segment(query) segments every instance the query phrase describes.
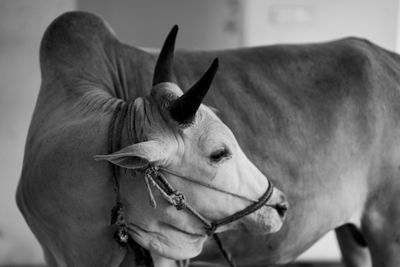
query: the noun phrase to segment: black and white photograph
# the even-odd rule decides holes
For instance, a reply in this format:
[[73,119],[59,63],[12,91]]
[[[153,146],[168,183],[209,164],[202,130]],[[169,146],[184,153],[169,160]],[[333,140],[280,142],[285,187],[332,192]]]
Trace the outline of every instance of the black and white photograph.
[[400,267],[400,0],[46,0],[0,0],[0,267]]

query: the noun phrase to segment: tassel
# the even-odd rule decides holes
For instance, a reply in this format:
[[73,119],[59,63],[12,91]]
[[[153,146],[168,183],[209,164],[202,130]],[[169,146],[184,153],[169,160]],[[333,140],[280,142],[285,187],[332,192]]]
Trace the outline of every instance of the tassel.
[[157,206],[156,201],[154,197],[153,193],[151,189],[151,187],[149,179],[150,179],[148,175],[146,175],[144,176],[148,192],[149,199],[149,203],[151,207],[155,209]]

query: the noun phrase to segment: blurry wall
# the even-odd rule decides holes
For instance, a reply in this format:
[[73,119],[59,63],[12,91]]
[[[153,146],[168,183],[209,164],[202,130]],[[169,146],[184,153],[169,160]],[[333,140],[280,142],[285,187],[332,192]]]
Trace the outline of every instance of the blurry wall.
[[33,1],[19,0],[0,0],[0,7],[0,264],[5,264],[31,262],[42,262],[41,250],[22,217],[17,209],[14,199],[15,191],[21,170],[24,145],[30,120],[40,85],[39,58],[38,60],[39,43],[46,27],[55,17],[66,10],[74,9],[75,0],[37,0]]
[[386,48],[393,50],[397,49],[398,13],[398,0],[288,0],[204,0],[200,1],[192,0],[171,0],[167,1],[153,0],[117,0],[113,1],[99,0],[78,0],[78,8],[82,10],[89,10],[105,17],[123,40],[130,44],[148,47],[159,47],[165,35],[175,23],[181,26],[177,44],[177,48],[204,49],[216,49],[243,46],[250,46],[280,43],[300,43],[322,41],[351,36],[356,36],[369,39]]
[[110,24],[122,40],[132,45],[147,47],[160,47],[164,41],[164,39],[174,24],[178,24],[180,28],[176,45],[177,48],[203,49],[219,49],[240,46],[241,42],[240,25],[241,27],[241,14],[240,5],[238,0],[221,0],[217,1],[213,0],[170,0],[166,1],[158,0],[116,0],[112,1],[102,0],[78,0],[78,8],[81,10],[87,10],[102,15]]
[[277,43],[298,43],[322,41],[339,38],[346,36],[357,36],[366,38],[384,47],[392,50],[396,49],[399,13],[398,6],[398,0],[306,0],[251,0],[247,1],[243,1],[243,45],[257,45]]
[[[40,77],[38,57],[39,42],[47,25],[56,17],[65,11],[77,9],[94,12],[104,17],[123,41],[133,45],[147,47],[159,47],[173,24],[180,25],[180,32],[176,47],[191,49],[218,49],[234,47],[278,43],[292,43],[320,41],[351,35],[365,37],[391,50],[396,49],[398,33],[398,0],[242,0],[201,0],[116,0],[112,1],[100,0],[0,0],[0,238],[0,264],[28,262],[33,263],[42,262],[41,250],[16,207],[14,199],[15,190],[20,173],[25,139],[40,83]],[[303,259],[338,259],[339,255],[333,233],[329,235],[303,255]]]

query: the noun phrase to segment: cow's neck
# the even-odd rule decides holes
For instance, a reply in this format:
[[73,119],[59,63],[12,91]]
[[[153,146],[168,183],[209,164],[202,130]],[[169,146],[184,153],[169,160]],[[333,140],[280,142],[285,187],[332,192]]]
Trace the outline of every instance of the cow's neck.
[[109,81],[111,86],[106,89],[113,97],[126,101],[133,101],[138,97],[142,97],[148,94],[153,85],[151,85],[154,66],[156,60],[155,56],[135,48],[131,52],[132,48],[128,50],[121,49],[109,55],[110,68],[112,69],[111,76]]
[[[150,252],[146,249],[142,247],[129,235],[128,230],[127,211],[120,189],[120,170],[117,165],[111,164],[113,176],[113,186],[116,197],[116,203],[112,210],[112,225],[115,230],[114,237],[115,241],[122,247],[128,246],[131,252],[135,255],[135,266],[140,266],[153,267],[154,265]],[[138,102],[128,101],[120,101],[114,110],[110,123],[108,135],[108,153],[114,152],[120,149],[124,146],[123,139],[128,139],[129,142],[137,142],[137,134],[135,128],[135,121],[136,113],[138,113]]]

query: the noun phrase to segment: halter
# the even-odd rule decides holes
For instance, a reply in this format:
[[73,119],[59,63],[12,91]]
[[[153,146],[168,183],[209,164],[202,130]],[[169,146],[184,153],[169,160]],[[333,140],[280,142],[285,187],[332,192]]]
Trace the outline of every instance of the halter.
[[[178,174],[168,169],[159,166],[149,165],[144,170],[144,178],[149,195],[150,204],[154,209],[157,205],[152,192],[152,186],[159,191],[161,195],[169,204],[174,206],[178,210],[185,210],[201,221],[204,225],[207,236],[213,236],[223,255],[231,267],[235,266],[228,252],[225,250],[219,237],[215,232],[218,227],[235,221],[258,210],[264,206],[272,206],[267,204],[273,193],[273,185],[270,180],[267,190],[258,200],[243,196]],[[210,189],[216,191],[233,196],[252,203],[244,209],[224,218],[214,221],[210,221],[194,209],[187,200],[184,194],[175,189],[168,181],[162,172],[164,172],[190,182]],[[116,229],[114,237],[118,244],[122,247],[126,247],[127,243],[134,252],[137,266],[154,267],[152,259],[149,251],[145,249],[135,242],[135,240],[128,235],[127,224],[124,206],[121,201],[119,181],[119,167],[111,163],[112,168],[113,186],[116,196],[116,205],[112,208],[111,223]],[[132,107],[132,102],[120,102],[114,111],[108,133],[108,152],[111,153],[120,149],[122,131],[125,119],[127,115]],[[132,140],[133,131],[130,125],[128,125],[128,134]]]
[[[182,210],[183,209],[189,212],[203,223],[208,236],[213,235],[217,229],[219,227],[235,221],[254,212],[264,206],[271,206],[266,204],[272,195],[273,191],[273,186],[271,181],[265,193],[257,200],[233,193],[217,187],[200,182],[184,176],[182,176],[165,168],[150,165],[145,170],[145,177],[150,199],[150,203],[155,209],[156,205],[151,189],[150,184],[159,191],[164,199],[178,210]],[[175,189],[168,181],[162,172],[165,172],[195,184],[226,194],[251,202],[253,203],[242,210],[241,210],[229,216],[215,221],[211,221],[207,219],[194,209],[188,202],[184,194]]]

